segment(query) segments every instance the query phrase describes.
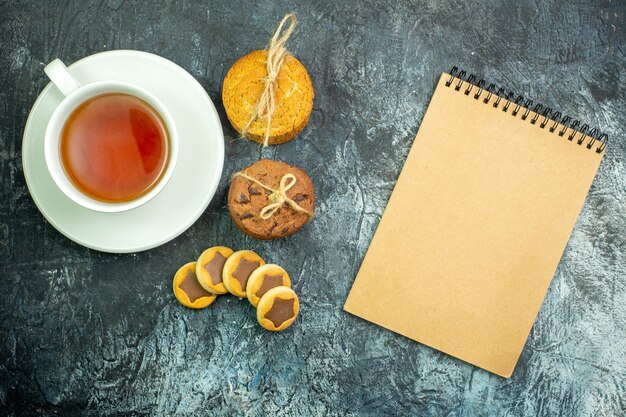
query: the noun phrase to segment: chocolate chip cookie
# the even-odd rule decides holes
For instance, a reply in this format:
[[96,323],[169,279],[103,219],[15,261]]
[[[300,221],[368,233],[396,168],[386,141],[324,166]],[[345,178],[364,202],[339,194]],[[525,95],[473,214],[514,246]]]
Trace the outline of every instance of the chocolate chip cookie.
[[228,197],[228,205],[232,218],[240,230],[257,239],[268,240],[289,236],[297,232],[313,217],[315,201],[315,190],[310,178],[303,170],[278,161],[268,160],[260,160],[235,174],[231,182]]

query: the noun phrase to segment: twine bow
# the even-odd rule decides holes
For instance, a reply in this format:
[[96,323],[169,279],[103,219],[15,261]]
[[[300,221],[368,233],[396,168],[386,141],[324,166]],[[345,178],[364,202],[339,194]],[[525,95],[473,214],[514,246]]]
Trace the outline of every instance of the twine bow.
[[286,192],[294,186],[297,181],[296,177],[292,174],[288,173],[281,178],[278,189],[274,189],[265,185],[256,179],[242,172],[237,172],[233,177],[242,177],[260,186],[271,193],[268,197],[271,203],[262,208],[259,214],[261,219],[266,220],[273,216],[284,204],[288,204],[292,208],[298,212],[307,214],[310,218],[314,217],[312,213],[304,209],[293,200],[287,196]]
[[[267,75],[264,79],[265,86],[262,94],[256,105],[249,121],[240,133],[242,137],[246,136],[252,123],[257,119],[267,119],[267,124],[263,144],[266,148],[269,142],[271,122],[271,117],[275,109],[275,95],[274,91],[277,77],[281,67],[288,53],[284,45],[292,33],[296,25],[297,21],[295,14],[291,13],[284,17],[276,30],[267,47]],[[281,36],[282,30],[287,20],[291,20],[288,26],[285,31]]]

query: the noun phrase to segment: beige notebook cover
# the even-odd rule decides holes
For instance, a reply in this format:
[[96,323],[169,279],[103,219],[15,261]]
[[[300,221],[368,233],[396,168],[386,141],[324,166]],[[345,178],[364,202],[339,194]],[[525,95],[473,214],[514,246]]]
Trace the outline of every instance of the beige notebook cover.
[[383,216],[344,307],[350,313],[499,375],[509,377],[512,373],[561,257],[602,157],[605,144],[570,128],[560,137],[558,133],[566,127],[560,124],[550,133],[551,120],[542,128],[545,117],[539,115],[533,125],[534,111],[523,120],[526,109],[502,98],[494,109],[495,93],[486,104],[487,91],[482,91],[478,100],[473,97],[480,89],[456,77],[449,87],[450,74],[443,74],[436,89]]

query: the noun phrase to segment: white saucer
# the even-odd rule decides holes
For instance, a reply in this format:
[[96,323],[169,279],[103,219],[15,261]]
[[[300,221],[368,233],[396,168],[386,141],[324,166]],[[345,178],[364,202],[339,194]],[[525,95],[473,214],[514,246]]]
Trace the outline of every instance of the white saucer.
[[189,73],[169,60],[145,52],[123,50],[99,53],[85,58],[69,66],[72,75],[81,83],[110,79],[130,82],[145,88],[157,97],[169,109],[177,127],[180,140],[179,158],[174,173],[165,188],[153,199],[141,207],[120,213],[102,213],[83,208],[64,195],[54,182],[47,170],[44,155],[43,141],[48,120],[64,96],[51,84],[45,87],[34,104],[25,127],[22,149],[23,169],[27,185],[35,203],[47,220],[60,232],[77,243],[96,250],[115,253],[136,252],[156,247],[173,239],[190,227],[206,209],[217,188],[223,167],[224,143],[222,127],[213,103],[204,89]]

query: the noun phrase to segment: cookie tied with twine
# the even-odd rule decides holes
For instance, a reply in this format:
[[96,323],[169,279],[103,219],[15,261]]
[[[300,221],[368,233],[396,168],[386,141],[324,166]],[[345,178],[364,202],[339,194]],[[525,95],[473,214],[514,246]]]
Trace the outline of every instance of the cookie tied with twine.
[[266,49],[254,51],[235,62],[228,72],[223,84],[222,98],[228,119],[241,136],[260,143],[265,146],[284,143],[292,139],[304,129],[308,122],[312,111],[314,94],[310,77],[302,64],[286,50],[285,45],[295,27],[297,20],[294,14],[288,14],[283,18]]
[[239,229],[251,236],[258,239],[269,240],[288,236],[300,230],[314,215],[315,190],[309,176],[301,169],[282,162],[270,160],[261,160],[233,175],[228,196],[228,206],[232,217]]

